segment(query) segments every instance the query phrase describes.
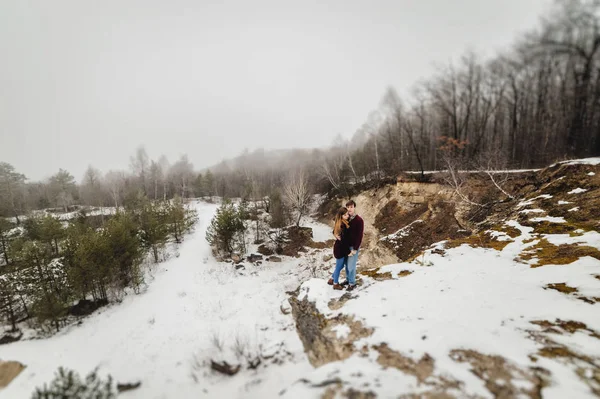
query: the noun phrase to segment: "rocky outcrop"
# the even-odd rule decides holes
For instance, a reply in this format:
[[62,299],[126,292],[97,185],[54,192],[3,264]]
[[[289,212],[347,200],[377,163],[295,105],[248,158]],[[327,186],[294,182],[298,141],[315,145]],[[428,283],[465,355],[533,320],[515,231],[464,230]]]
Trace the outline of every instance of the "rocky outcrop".
[[[321,314],[313,302],[306,299],[298,300],[296,292],[289,300],[296,323],[296,328],[310,362],[315,368],[328,363],[346,359],[355,352],[354,342],[358,339],[372,335],[373,330],[364,326],[361,322],[345,315],[340,315],[330,319]],[[334,328],[342,324],[348,325],[349,333],[340,337]]]

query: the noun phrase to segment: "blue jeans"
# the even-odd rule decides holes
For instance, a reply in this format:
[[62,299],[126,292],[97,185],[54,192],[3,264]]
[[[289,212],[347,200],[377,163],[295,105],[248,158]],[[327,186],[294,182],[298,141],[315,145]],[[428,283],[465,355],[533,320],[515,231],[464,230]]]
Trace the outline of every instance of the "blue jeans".
[[336,263],[335,270],[333,274],[333,278],[334,284],[339,284],[339,276],[343,267],[345,266],[346,268],[346,274],[348,273],[347,264],[348,257],[342,257],[344,258],[336,259]]
[[350,285],[356,285],[356,271],[359,252],[359,250],[356,250],[356,253],[352,256],[348,256],[347,259],[346,271],[347,275],[347,279]]

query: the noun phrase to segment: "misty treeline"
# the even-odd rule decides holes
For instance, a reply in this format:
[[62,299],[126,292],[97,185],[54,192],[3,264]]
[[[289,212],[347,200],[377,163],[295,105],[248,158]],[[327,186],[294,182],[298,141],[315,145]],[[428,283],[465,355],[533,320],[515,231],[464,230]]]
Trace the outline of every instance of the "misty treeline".
[[157,263],[164,258],[167,242],[181,242],[185,234],[192,229],[197,217],[194,211],[189,209],[178,196],[169,201],[152,201],[143,196],[139,196],[124,207],[109,215],[89,215],[81,211],[67,221],[60,220],[53,214],[31,214],[22,221],[21,226],[6,218],[0,218],[0,319],[11,326],[11,330],[16,331],[19,321],[31,320],[33,326],[58,330],[69,316],[81,316],[112,300],[120,300],[129,289],[137,293],[144,282],[144,264],[148,261]]
[[0,162],[0,216],[9,216],[17,218],[31,210],[55,208],[56,212],[68,212],[73,205],[85,205],[95,207],[113,206],[120,207],[134,200],[141,195],[152,200],[167,200],[176,197],[185,198],[214,195],[214,179],[209,170],[205,175],[195,173],[193,166],[185,155],[171,165],[164,155],[157,160],[151,160],[142,146],[130,158],[130,171],[109,171],[104,174],[92,166],[88,167],[78,184],[72,174],[62,169],[44,181],[31,181],[7,162]]
[[600,155],[600,3],[596,1],[562,0],[556,2],[536,28],[525,34],[508,50],[491,59],[483,60],[471,52],[466,53],[459,61],[438,69],[435,75],[416,85],[410,98],[401,98],[391,86],[386,90],[379,104],[349,141],[339,137],[328,150],[300,150],[265,153],[261,150],[246,154],[212,169],[218,182],[218,191],[239,197],[258,186],[264,195],[271,187],[281,187],[290,171],[300,168],[305,169],[312,186],[321,192],[333,187],[347,193],[347,184],[394,176],[406,171],[446,170],[450,168],[479,170],[541,167],[558,160]]

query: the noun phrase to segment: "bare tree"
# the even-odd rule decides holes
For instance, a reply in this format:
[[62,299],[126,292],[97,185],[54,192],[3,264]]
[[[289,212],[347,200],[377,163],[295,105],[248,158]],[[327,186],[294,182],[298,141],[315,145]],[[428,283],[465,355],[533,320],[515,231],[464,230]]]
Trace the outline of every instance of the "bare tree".
[[285,183],[283,189],[283,198],[285,203],[289,208],[291,210],[297,214],[296,222],[296,226],[300,226],[301,217],[307,213],[308,211],[311,200],[311,195],[307,178],[303,170],[297,170],[299,171],[292,172]]
[[336,153],[332,150],[329,155],[326,155],[321,164],[321,168],[322,176],[327,179],[332,186],[336,189],[340,189],[341,185],[344,183],[343,174],[344,157],[343,154]]
[[109,192],[115,207],[117,210],[122,202],[125,181],[125,177],[124,172],[118,171],[110,171],[105,174],[104,180]]
[[445,168],[445,172],[443,175],[446,184],[453,188],[456,195],[463,201],[471,205],[482,206],[482,204],[472,201],[464,191],[463,187],[466,182],[466,161],[463,155],[463,150],[466,145],[466,141],[460,141],[450,137],[445,137],[439,149],[441,153]]
[[[572,100],[570,120],[570,126],[567,137],[567,144],[572,152],[587,155],[591,148],[585,136],[591,122],[590,115],[594,111],[591,107],[594,103],[590,99],[598,99],[598,91],[594,91],[594,76],[598,76],[598,55],[600,51],[600,2],[587,0],[562,0],[556,2],[557,6],[549,17],[545,20],[540,34],[533,36],[530,46],[538,51],[539,55],[550,55],[556,59],[564,59],[573,66],[570,70],[572,74]],[[596,140],[596,150],[600,149],[600,140]]]
[[156,201],[159,197],[159,190],[163,185],[164,176],[164,172],[162,168],[160,163],[151,160],[149,171],[149,177],[151,185],[151,189],[152,197]]
[[476,161],[476,166],[478,170],[488,176],[488,177],[495,187],[504,195],[512,200],[514,196],[508,192],[505,186],[506,182],[508,181],[509,175],[505,158],[497,151],[490,150],[482,153],[478,157]]
[[193,169],[193,165],[188,161],[187,155],[183,155],[176,163],[172,165],[169,171],[169,178],[174,185],[178,188],[181,198],[188,198],[193,192],[193,183],[195,176]]
[[80,193],[81,199],[85,205],[101,206],[103,201],[101,175],[100,171],[90,165],[84,174],[80,188]]
[[162,194],[163,200],[166,200],[169,195],[168,190],[168,177],[167,172],[170,168],[170,165],[168,160],[166,156],[162,155],[159,159],[158,164],[160,169],[162,173],[161,179],[162,189]]
[[143,193],[147,195],[148,194],[147,185],[148,181],[149,165],[150,165],[149,158],[144,147],[141,146],[136,149],[136,154],[130,158],[130,165],[133,172],[139,179],[139,183]]

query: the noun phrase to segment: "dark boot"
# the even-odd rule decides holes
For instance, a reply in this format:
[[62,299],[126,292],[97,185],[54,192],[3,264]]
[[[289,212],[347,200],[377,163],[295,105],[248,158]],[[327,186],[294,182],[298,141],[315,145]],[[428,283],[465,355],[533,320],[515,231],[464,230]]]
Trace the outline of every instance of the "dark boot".
[[348,285],[348,286],[346,290],[348,291],[352,291],[358,286],[355,284],[353,285]]
[[334,290],[343,290],[343,289],[342,285],[338,284],[334,284],[333,287]]
[[330,278],[327,283],[329,285],[333,285],[334,283],[333,278]]

